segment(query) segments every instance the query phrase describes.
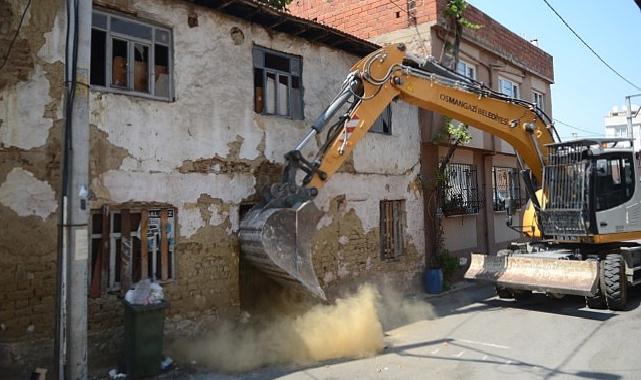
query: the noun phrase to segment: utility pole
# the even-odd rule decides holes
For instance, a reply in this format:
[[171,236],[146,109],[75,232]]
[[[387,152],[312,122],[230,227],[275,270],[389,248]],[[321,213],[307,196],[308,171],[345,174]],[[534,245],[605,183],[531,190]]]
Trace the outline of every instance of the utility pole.
[[[636,94],[634,95],[630,95],[625,97],[626,104],[627,110],[626,114],[627,124],[627,136],[630,138],[634,139],[633,124],[633,118],[637,116],[639,114],[639,110],[638,108],[634,116],[632,115],[631,98],[637,97],[641,96],[641,94]],[[633,139],[632,145],[634,148],[634,141]]]
[[55,351],[57,376],[59,380],[79,380],[88,378],[87,363],[87,307],[88,265],[88,210],[87,197],[88,193],[89,133],[89,84],[92,0],[66,0],[68,24],[66,44],[65,65],[65,125],[63,136],[62,188],[59,208],[61,215],[59,222],[57,280],[56,338]]

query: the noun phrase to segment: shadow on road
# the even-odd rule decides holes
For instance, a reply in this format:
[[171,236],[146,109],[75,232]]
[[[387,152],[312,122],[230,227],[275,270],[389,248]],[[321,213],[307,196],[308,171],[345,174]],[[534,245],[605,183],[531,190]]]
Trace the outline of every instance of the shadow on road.
[[[386,349],[384,353],[394,353],[400,356],[418,357],[419,358],[449,361],[475,363],[489,365],[507,365],[519,367],[525,372],[547,379],[556,376],[574,376],[589,379],[598,379],[613,380],[620,379],[622,376],[602,372],[586,371],[564,371],[559,368],[552,368],[537,364],[521,361],[505,356],[485,351],[480,349],[453,339],[446,338],[429,341],[391,347]],[[472,351],[489,359],[472,359],[447,356],[440,356],[428,354],[420,354],[408,352],[408,351],[429,346],[436,346],[444,343],[461,348],[467,351]],[[568,358],[561,363],[564,364],[570,358]],[[599,330],[599,326],[594,330]]]

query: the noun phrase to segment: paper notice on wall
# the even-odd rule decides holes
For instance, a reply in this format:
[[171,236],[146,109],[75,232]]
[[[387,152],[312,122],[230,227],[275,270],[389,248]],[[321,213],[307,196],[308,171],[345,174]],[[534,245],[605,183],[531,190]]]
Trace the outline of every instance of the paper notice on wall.
[[88,260],[88,236],[86,228],[81,228],[76,230],[75,229],[74,240],[74,260]]

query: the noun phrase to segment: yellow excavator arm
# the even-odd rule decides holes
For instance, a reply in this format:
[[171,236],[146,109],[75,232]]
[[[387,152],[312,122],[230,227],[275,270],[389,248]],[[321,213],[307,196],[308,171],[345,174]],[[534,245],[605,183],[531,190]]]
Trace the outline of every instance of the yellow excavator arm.
[[512,99],[486,88],[481,84],[452,72],[443,71],[439,73],[422,68],[425,64],[407,55],[403,45],[391,45],[372,53],[353,66],[349,79],[356,81],[363,92],[357,95],[357,104],[353,106],[344,122],[343,134],[337,134],[323,155],[317,172],[313,173],[312,177],[307,186],[320,189],[324,184],[339,168],[354,148],[372,126],[379,115],[394,99],[399,99],[421,108],[437,112],[499,137],[511,145],[519,155],[525,165],[530,168],[534,177],[541,183],[544,163],[547,151],[546,144],[555,143],[552,124],[545,121],[545,115],[532,104],[516,99]]
[[[398,99],[425,109],[437,112],[499,137],[514,147],[521,168],[531,170],[531,179],[525,186],[531,200],[528,225],[535,225],[533,208],[539,208],[535,192],[542,180],[548,144],[554,143],[554,130],[551,122],[543,112],[531,103],[511,98],[491,90],[480,83],[453,72],[434,62],[415,58],[406,53],[404,45],[388,45],[368,55],[353,66],[338,95],[313,124],[309,132],[295,149],[286,154],[286,164],[281,182],[273,185],[266,193],[264,202],[255,206],[241,221],[240,232],[241,250],[245,258],[276,280],[289,285],[296,285],[322,298],[324,294],[313,269],[311,261],[311,239],[320,214],[312,202],[317,193],[341,166],[381,113],[393,100]],[[305,159],[301,151],[313,137],[326,131],[326,138],[313,161]],[[297,183],[297,173],[307,173],[301,185]],[[528,232],[531,236],[535,234],[530,228]]]

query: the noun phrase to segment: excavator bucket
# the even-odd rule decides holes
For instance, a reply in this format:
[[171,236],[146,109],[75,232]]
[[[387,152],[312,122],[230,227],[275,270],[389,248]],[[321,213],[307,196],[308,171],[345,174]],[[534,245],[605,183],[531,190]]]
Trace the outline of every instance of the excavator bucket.
[[569,294],[588,296],[594,295],[598,285],[598,262],[590,260],[585,261],[567,260],[545,257],[527,257],[531,255],[493,256],[481,254],[472,254],[470,266],[464,276],[467,279],[481,280],[493,282],[498,286],[514,289],[527,290],[532,290],[550,293]]
[[298,206],[291,208],[254,208],[241,220],[239,236],[242,256],[260,270],[270,277],[286,286],[294,286],[325,300],[325,295],[319,283],[313,267],[311,256],[311,245],[313,234],[322,214],[316,207],[312,201],[306,201]]

